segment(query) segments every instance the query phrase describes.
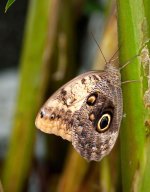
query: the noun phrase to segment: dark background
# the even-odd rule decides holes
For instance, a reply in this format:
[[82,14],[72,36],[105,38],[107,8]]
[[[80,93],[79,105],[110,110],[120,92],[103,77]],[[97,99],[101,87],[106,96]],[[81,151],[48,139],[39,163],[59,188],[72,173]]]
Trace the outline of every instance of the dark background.
[[15,3],[10,7],[6,13],[5,14],[5,9],[6,1],[2,0],[0,4],[0,70],[9,68],[10,67],[17,67],[19,63],[19,59],[20,57],[22,40],[24,27],[25,27],[25,21],[27,10],[28,2],[27,0],[23,0],[19,1],[20,0],[15,1]]

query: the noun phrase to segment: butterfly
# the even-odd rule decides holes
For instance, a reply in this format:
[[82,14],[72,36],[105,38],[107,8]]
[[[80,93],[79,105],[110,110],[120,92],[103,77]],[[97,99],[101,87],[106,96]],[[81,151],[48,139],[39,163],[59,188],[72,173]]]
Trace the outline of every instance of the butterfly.
[[50,134],[54,134],[63,138],[71,142],[73,146],[80,155],[84,158],[89,161],[99,161],[105,156],[110,153],[115,143],[118,136],[121,122],[123,114],[123,103],[122,98],[121,79],[120,70],[114,66],[110,62],[106,62],[104,70],[100,71],[90,71],[82,74],[73,79],[64,85],[55,92],[46,102],[42,107],[39,112],[36,118],[35,124],[37,128],[46,133]]

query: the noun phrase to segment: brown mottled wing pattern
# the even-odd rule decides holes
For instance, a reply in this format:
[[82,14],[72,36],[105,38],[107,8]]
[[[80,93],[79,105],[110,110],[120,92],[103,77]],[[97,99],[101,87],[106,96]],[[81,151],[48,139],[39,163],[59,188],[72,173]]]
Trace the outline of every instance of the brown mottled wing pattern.
[[[78,76],[60,88],[57,92],[53,94],[43,106],[37,116],[35,124],[38,128],[44,132],[54,134],[60,136],[64,139],[71,141],[74,147],[80,154],[82,156],[89,161],[93,160],[98,161],[110,152],[115,143],[118,136],[121,121],[122,117],[122,96],[121,85],[120,72],[116,68],[112,66],[107,64],[105,69],[103,72],[95,71],[91,71]],[[109,125],[105,131],[98,130],[99,127],[106,125],[109,118]]]
[[94,87],[96,82],[100,81],[101,77],[98,75],[102,72],[100,72],[91,71],[80,75],[69,82],[63,86],[56,92],[51,96],[43,106],[37,116],[35,123],[37,128],[38,128],[42,131],[50,134],[54,134],[60,136],[64,139],[71,141],[72,139],[72,117],[75,112],[79,110],[83,103],[87,94],[89,94]]

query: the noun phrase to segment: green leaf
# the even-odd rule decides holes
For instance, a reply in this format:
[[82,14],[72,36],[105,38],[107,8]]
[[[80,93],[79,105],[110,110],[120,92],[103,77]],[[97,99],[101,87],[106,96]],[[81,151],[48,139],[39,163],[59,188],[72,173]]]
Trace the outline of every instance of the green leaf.
[[8,9],[15,1],[16,0],[8,0],[6,5],[5,8],[5,13],[6,13]]

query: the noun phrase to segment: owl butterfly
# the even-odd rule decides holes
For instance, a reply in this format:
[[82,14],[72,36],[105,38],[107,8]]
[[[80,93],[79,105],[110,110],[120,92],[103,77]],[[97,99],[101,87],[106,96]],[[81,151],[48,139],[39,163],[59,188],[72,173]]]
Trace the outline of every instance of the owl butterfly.
[[64,139],[70,141],[78,153],[88,161],[94,160],[95,161],[99,161],[110,152],[114,145],[118,136],[120,126],[122,117],[123,109],[121,82],[120,70],[113,66],[111,62],[107,62],[103,71],[93,71],[87,72],[78,76],[60,88],[50,97],[40,110],[37,116],[35,123],[37,128],[46,133],[53,134],[60,136]]

